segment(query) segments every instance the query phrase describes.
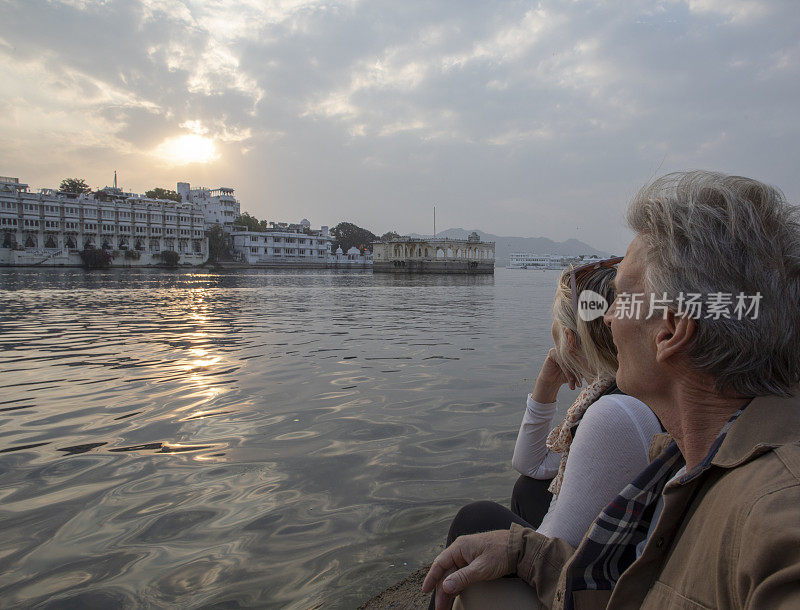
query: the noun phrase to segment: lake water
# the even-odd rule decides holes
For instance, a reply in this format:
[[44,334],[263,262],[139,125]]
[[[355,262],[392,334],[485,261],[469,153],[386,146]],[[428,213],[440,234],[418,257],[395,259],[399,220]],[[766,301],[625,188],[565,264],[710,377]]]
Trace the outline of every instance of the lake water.
[[[497,269],[495,276],[400,276],[338,271],[251,271],[223,274],[200,271],[123,270],[87,273],[82,270],[0,269],[0,606],[85,607],[183,607],[352,608],[429,561],[441,550],[451,517],[462,504],[482,498],[507,503],[516,477],[509,464],[525,399],[550,343],[551,305],[558,272]],[[565,405],[575,393],[561,392]]]

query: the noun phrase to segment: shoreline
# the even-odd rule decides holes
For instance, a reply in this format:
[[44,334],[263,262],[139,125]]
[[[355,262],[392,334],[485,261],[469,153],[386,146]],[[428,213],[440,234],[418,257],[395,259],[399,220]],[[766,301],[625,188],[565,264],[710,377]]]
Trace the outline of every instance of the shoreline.
[[400,581],[392,585],[375,595],[358,607],[358,610],[422,610],[427,609],[431,595],[422,593],[421,588],[423,580],[431,565],[427,565],[418,569]]

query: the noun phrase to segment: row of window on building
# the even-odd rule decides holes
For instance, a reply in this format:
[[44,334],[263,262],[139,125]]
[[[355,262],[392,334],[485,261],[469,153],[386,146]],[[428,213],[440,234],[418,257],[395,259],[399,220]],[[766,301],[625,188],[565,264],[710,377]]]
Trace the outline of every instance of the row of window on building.
[[[163,214],[159,212],[134,212],[122,210],[115,210],[101,209],[101,217],[107,219],[127,219],[154,222],[175,222],[201,224],[205,223],[203,217],[198,215]],[[59,214],[61,210],[60,206],[42,205],[35,203],[24,203],[23,212],[39,213],[41,207],[42,212]],[[72,206],[63,206],[64,215],[79,216],[79,207]],[[0,208],[12,211],[17,211],[17,202],[2,201],[0,204]],[[87,211],[92,212],[91,217],[97,216],[98,208],[83,207],[85,217]]]
[[257,243],[263,239],[263,243],[297,243],[301,245],[306,244],[313,245],[317,241],[322,241],[311,238],[298,238],[286,237],[284,238],[271,236],[260,238],[256,236],[250,236],[250,243]]
[[[23,227],[28,230],[38,230],[42,225],[45,230],[57,231],[62,230],[62,222],[45,220],[43,226],[38,219],[23,219]],[[181,229],[166,227],[163,231],[164,235],[188,238],[192,237],[199,238],[203,236],[203,231],[198,229]],[[104,224],[100,226],[103,233],[119,233],[130,234],[132,226]],[[137,235],[144,235],[148,233],[162,236],[162,227],[138,227],[133,227]],[[9,227],[19,227],[18,220],[14,218],[0,218],[0,226]],[[80,223],[75,222],[63,221],[63,230],[78,232]],[[98,225],[93,223],[83,223],[83,232],[96,232]]]
[[325,257],[327,251],[323,249],[316,250],[312,249],[280,248],[266,248],[252,247],[249,248],[251,254],[270,254],[280,256],[284,254],[289,255],[312,256],[316,255],[319,257]]

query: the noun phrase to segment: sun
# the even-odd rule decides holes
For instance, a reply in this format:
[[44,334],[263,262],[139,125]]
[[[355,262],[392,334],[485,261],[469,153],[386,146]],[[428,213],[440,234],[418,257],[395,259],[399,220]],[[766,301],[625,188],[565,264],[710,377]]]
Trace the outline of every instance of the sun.
[[156,156],[169,163],[180,165],[185,165],[195,163],[206,163],[216,160],[219,156],[214,142],[211,138],[198,134],[187,134],[168,138],[161,142],[153,152]]

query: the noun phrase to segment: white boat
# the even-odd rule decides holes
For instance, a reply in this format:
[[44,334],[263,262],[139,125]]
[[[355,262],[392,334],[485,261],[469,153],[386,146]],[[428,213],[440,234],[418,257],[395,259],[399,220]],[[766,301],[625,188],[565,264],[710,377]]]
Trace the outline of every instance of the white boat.
[[509,255],[509,263],[506,268],[511,269],[563,269],[567,267],[568,257],[559,256],[550,254],[546,255],[516,252]]

